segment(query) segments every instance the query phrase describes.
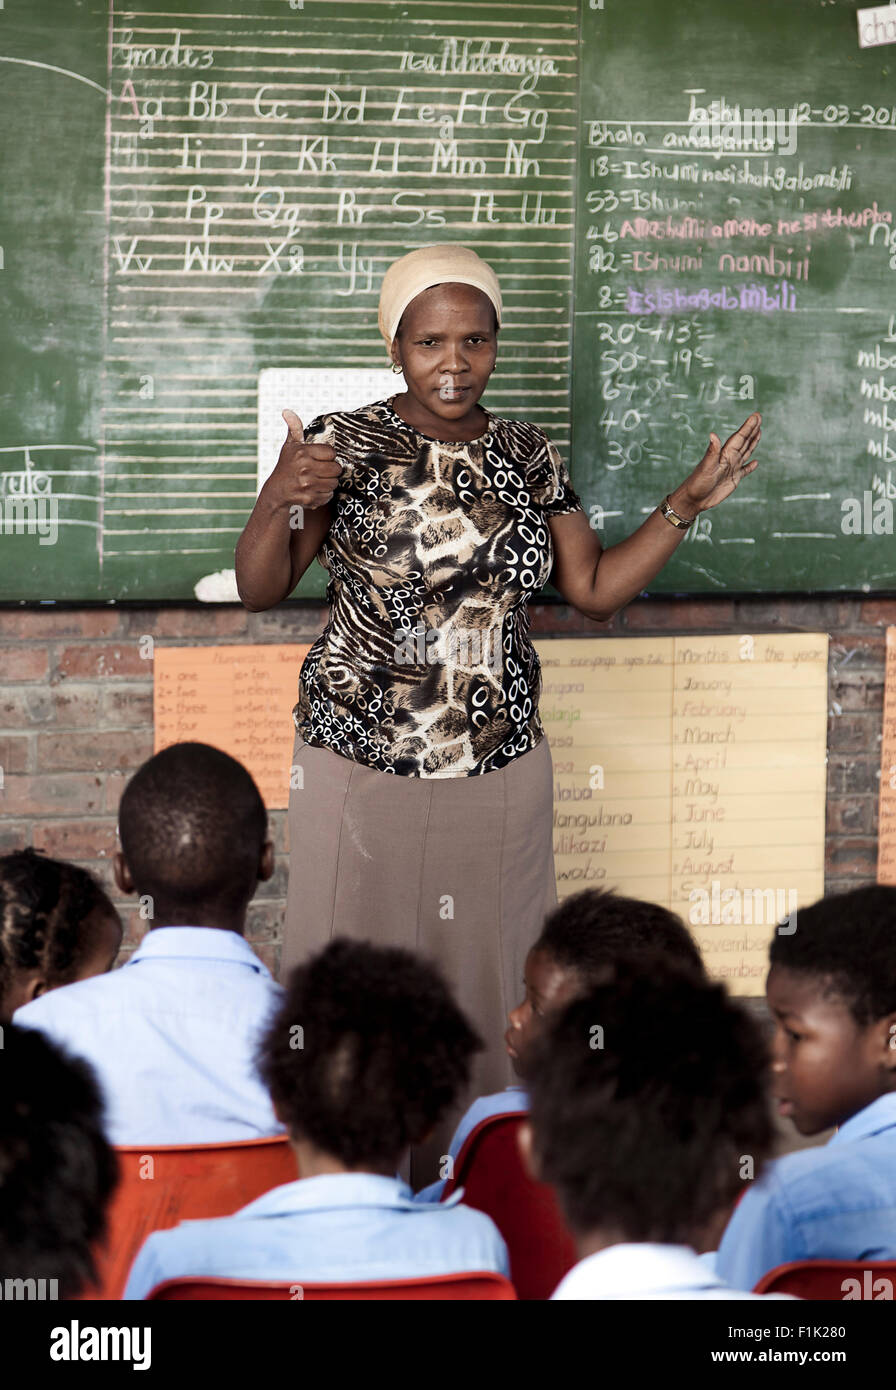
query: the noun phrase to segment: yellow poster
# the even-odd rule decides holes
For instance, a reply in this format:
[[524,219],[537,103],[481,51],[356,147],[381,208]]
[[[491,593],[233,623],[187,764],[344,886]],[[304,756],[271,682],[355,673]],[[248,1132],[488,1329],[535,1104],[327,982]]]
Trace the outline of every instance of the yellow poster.
[[541,711],[554,762],[554,847],[559,897],[597,885],[666,905],[684,918],[701,947],[709,973],[738,994],[762,994],[772,932],[794,930],[799,910],[823,895],[826,767],[827,634],[812,634],[679,638],[541,640],[537,644],[543,671]]

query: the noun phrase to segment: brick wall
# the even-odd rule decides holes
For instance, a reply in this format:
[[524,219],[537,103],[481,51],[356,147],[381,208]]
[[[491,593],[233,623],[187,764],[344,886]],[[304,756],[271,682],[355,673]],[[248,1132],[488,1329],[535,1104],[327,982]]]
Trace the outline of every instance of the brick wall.
[[[118,905],[126,924],[125,953],[133,949],[145,928],[133,902],[116,893],[111,872],[118,801],[129,774],[152,753],[152,662],[141,658],[139,637],[150,634],[156,643],[185,645],[313,641],[326,619],[323,604],[292,604],[254,615],[236,606],[57,609],[0,609],[0,853],[30,845],[82,864],[97,873]],[[533,630],[536,635],[577,636],[725,633],[808,630],[828,631],[830,640],[826,888],[831,892],[875,880],[885,626],[896,623],[896,600],[823,599],[819,600],[709,598],[692,600],[654,598],[635,602],[610,624],[594,624],[566,605],[532,605]],[[279,865],[271,881],[260,886],[250,910],[248,936],[264,960],[275,969],[286,888],[288,846],[285,810],[270,817]]]

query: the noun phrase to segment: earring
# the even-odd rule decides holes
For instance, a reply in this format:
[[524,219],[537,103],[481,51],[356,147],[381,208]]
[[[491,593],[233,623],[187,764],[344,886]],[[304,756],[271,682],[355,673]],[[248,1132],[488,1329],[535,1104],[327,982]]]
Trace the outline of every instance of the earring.
[[391,369],[394,374],[399,374],[403,372],[403,367],[398,363],[393,363]]

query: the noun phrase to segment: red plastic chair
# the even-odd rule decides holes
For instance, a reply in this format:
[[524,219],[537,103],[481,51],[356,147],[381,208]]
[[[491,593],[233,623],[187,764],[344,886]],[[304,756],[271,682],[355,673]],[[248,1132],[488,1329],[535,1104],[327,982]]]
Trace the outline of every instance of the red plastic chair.
[[[755,1286],[754,1293],[788,1293],[807,1300],[845,1301],[848,1297],[866,1300],[893,1299],[896,1288],[896,1261],[808,1260],[784,1264],[767,1272]],[[843,1288],[847,1280],[857,1281],[850,1287]]]
[[577,1259],[574,1242],[565,1224],[552,1188],[531,1178],[524,1167],[516,1136],[528,1116],[514,1113],[485,1118],[469,1134],[456,1158],[453,1178],[446,1182],[442,1201],[458,1187],[464,1187],[463,1203],[489,1214],[508,1246],[511,1281],[520,1300],[547,1300]]
[[295,1159],[286,1137],[278,1136],[222,1144],[117,1147],[120,1179],[108,1212],[106,1241],[94,1252],[98,1276],[97,1284],[81,1294],[82,1300],[120,1299],[135,1256],[146,1237],[154,1231],[168,1229],[184,1219],[201,1219],[230,1215],[270,1189],[298,1178]]
[[343,1300],[449,1300],[510,1301],[518,1298],[513,1285],[501,1275],[493,1272],[466,1272],[401,1280],[376,1281],[367,1283],[288,1283],[258,1280],[240,1280],[216,1277],[169,1279],[156,1286],[147,1296],[150,1301],[282,1300],[299,1301]]

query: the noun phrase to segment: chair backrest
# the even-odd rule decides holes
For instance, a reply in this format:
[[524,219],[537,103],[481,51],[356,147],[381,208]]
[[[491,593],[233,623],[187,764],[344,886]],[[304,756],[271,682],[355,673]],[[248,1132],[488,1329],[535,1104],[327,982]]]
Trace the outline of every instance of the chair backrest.
[[768,1271],[755,1286],[755,1293],[788,1293],[804,1299],[834,1301],[865,1300],[893,1300],[896,1287],[896,1261],[808,1260],[784,1264]]
[[455,1161],[453,1178],[446,1182],[442,1200],[459,1186],[464,1188],[463,1202],[489,1215],[498,1228],[509,1250],[510,1276],[520,1300],[547,1300],[577,1259],[574,1242],[564,1222],[553,1189],[533,1179],[525,1169],[518,1144],[518,1133],[527,1116],[518,1112],[485,1118],[468,1135]]
[[339,1300],[443,1300],[511,1301],[517,1298],[513,1285],[501,1275],[493,1272],[466,1272],[401,1280],[378,1281],[366,1283],[287,1283],[258,1280],[243,1281],[218,1277],[170,1279],[158,1284],[147,1296],[156,1301],[278,1300],[303,1301]]
[[81,1296],[84,1300],[120,1298],[134,1257],[148,1234],[172,1227],[184,1219],[201,1219],[229,1215],[272,1188],[297,1179],[295,1159],[286,1137],[277,1136],[223,1144],[118,1147],[119,1182],[108,1212],[106,1239],[95,1252],[98,1282]]

